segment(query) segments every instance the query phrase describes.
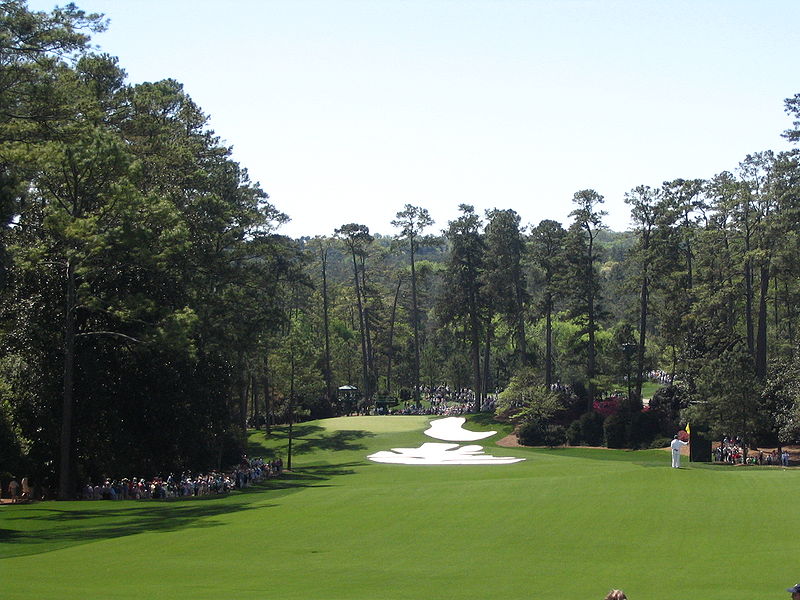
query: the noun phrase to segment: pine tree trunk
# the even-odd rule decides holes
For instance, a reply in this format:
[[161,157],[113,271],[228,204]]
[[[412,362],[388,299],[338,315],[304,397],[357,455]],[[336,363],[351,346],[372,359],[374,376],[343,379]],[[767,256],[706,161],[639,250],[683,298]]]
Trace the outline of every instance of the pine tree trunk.
[[482,396],[482,400],[486,399],[489,393],[490,371],[491,346],[493,339],[493,328],[491,316],[487,316],[485,328],[486,341],[484,347],[483,373],[482,384],[483,391]]
[[73,397],[76,324],[76,292],[75,267],[72,261],[68,259],[67,266],[66,297],[64,328],[64,358],[62,412],[62,423],[60,439],[59,486],[58,495],[59,499],[64,500],[72,499],[75,493],[74,472],[72,465],[73,453],[73,435],[72,426],[74,407],[74,401]]
[[322,255],[321,261],[322,265],[323,318],[325,351],[324,364],[324,375],[326,394],[326,410],[330,416],[332,412],[334,396],[332,381],[330,339],[329,310],[329,301],[327,289],[327,250],[325,250]]
[[643,403],[642,398],[643,375],[644,367],[646,337],[647,319],[648,318],[649,280],[646,270],[642,282],[640,300],[640,305],[639,342],[637,352],[637,369],[635,391],[637,405],[640,409]]
[[480,337],[479,333],[480,327],[477,311],[476,301],[472,297],[470,312],[470,330],[473,376],[473,383],[475,399],[475,412],[480,411],[481,397],[482,392],[481,377],[480,352]]
[[419,321],[416,280],[415,265],[415,251],[414,240],[412,236],[411,241],[411,250],[410,254],[411,266],[412,311],[412,315],[414,342],[414,349],[415,353],[414,358],[413,372],[414,384],[414,398],[416,406],[420,406],[420,356],[419,333]]
[[269,382],[269,375],[268,354],[265,348],[264,363],[264,373],[262,381],[264,397],[265,417],[265,432],[268,436],[271,432],[272,416],[272,407]]
[[366,390],[366,397],[371,400],[375,391],[375,377],[374,354],[373,343],[369,319],[369,309],[367,305],[366,284],[366,277],[364,260],[362,256],[361,271],[362,282],[361,287],[362,291],[364,331],[365,335],[367,364],[367,372],[368,380]]
[[357,299],[357,304],[359,316],[359,326],[361,342],[362,364],[362,397],[365,401],[369,396],[368,365],[364,310],[362,300],[360,279],[358,273],[358,268],[355,251],[352,255],[354,274],[354,281]]
[[758,321],[758,327],[756,341],[756,374],[760,379],[765,380],[767,373],[767,322],[768,318],[767,303],[767,298],[769,286],[769,264],[765,263],[760,268],[760,291]]
[[587,279],[586,284],[588,288],[587,308],[588,330],[587,367],[588,391],[588,406],[587,410],[591,412],[596,392],[595,386],[596,364],[595,324],[594,269],[593,240],[590,236],[589,241],[587,267],[587,271],[586,275]]
[[546,324],[546,345],[545,368],[545,380],[547,388],[550,389],[553,383],[552,370],[553,372],[552,345],[552,294],[547,291]]
[[391,311],[388,339],[387,370],[387,386],[386,388],[387,394],[391,394],[392,382],[392,372],[394,353],[394,333],[396,318],[396,311],[399,300],[400,291],[402,282],[402,278],[398,276],[398,280]]
[[744,269],[745,297],[745,321],[748,350],[751,356],[755,358],[754,324],[753,311],[753,278],[751,261],[748,257],[745,262]]
[[517,269],[515,272],[515,288],[517,317],[516,330],[516,342],[518,358],[518,365],[522,367],[528,366],[527,345],[525,331],[525,305],[523,297],[523,288],[520,275]]

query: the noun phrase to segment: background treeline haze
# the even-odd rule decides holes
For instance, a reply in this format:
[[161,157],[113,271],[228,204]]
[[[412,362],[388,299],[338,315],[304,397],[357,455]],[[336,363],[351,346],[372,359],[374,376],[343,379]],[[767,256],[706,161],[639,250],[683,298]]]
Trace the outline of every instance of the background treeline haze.
[[[91,50],[88,36],[103,29],[103,19],[70,7],[47,13],[30,12],[23,0],[0,3],[0,478],[23,472],[62,497],[72,496],[80,482],[106,475],[149,475],[183,469],[217,468],[239,460],[248,424],[268,428],[289,419],[329,416],[342,409],[335,396],[339,385],[354,385],[362,409],[388,399],[414,406],[424,400],[421,388],[444,384],[473,391],[479,401],[501,390],[497,413],[518,420],[544,441],[640,446],[671,432],[685,420],[758,443],[798,442],[800,255],[798,251],[800,172],[797,152],[756,152],[707,180],[672,180],[659,187],[635,186],[626,196],[635,228],[620,234],[603,226],[603,197],[592,189],[575,192],[570,223],[526,223],[516,211],[499,209],[480,214],[465,204],[454,221],[435,225],[424,206],[405,205],[382,236],[357,223],[331,224],[330,236],[292,240],[278,233],[284,216],[207,126],[207,118],[176,80],[130,85],[117,59]],[[665,384],[643,412],[643,390],[655,369]],[[596,401],[617,391],[618,409],[608,416],[598,412]],[[800,95],[786,101],[787,113],[800,120]],[[800,121],[783,134],[795,142],[800,136]]]

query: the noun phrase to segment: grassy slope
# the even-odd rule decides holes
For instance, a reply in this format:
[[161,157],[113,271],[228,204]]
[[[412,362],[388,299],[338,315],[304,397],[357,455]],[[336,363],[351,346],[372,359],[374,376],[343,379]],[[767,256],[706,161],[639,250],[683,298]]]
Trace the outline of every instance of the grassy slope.
[[[525,463],[497,466],[406,466],[373,464],[364,459],[370,452],[431,441],[422,434],[426,417],[380,417],[331,420],[297,426],[293,474],[260,488],[218,499],[171,502],[120,502],[48,503],[2,508],[0,517],[0,573],[3,598],[135,598],[172,595],[196,598],[368,599],[601,598],[610,587],[623,587],[633,599],[664,600],[676,597],[729,600],[779,596],[796,578],[792,533],[800,523],[798,511],[784,510],[799,484],[800,470],[695,466],[678,471],[668,468],[669,456],[662,451],[544,450],[492,447],[493,437],[485,444],[491,453],[527,457]],[[254,452],[264,437],[259,432],[252,437]],[[279,435],[266,445],[285,445]]]

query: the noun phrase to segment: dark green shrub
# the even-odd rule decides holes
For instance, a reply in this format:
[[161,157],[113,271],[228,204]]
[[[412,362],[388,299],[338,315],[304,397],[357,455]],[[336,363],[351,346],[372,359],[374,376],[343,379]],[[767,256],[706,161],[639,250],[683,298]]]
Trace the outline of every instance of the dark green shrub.
[[545,430],[539,422],[534,420],[530,420],[521,424],[517,431],[518,442],[525,446],[538,446],[545,445]]
[[12,470],[15,474],[23,471],[21,469],[24,462],[22,449],[16,434],[12,425],[10,417],[4,409],[4,406],[0,405],[0,466],[0,478],[4,478],[6,484],[10,479]]
[[672,442],[672,438],[662,437],[658,437],[653,439],[649,447],[653,449],[659,449],[664,448],[670,446],[671,442]]
[[660,424],[658,414],[647,412],[635,412],[630,415],[630,419],[628,423],[627,436],[629,447],[634,448],[639,448],[648,447],[653,438],[659,435]]
[[572,446],[576,446],[580,445],[582,440],[581,429],[581,425],[580,421],[576,419],[570,424],[566,430],[565,434],[566,438],[568,444]]
[[544,436],[544,444],[550,447],[563,446],[566,441],[566,430],[562,425],[550,424],[545,427]]
[[618,414],[614,414],[607,417],[604,422],[603,427],[605,445],[609,448],[622,448],[626,447],[627,435],[627,425],[625,419]]
[[581,429],[581,439],[583,443],[592,446],[599,446],[603,444],[604,434],[603,423],[604,419],[602,415],[594,412],[583,413],[579,420]]
[[688,395],[683,387],[678,385],[669,385],[659,388],[654,394],[649,403],[650,413],[654,414],[658,420],[661,434],[666,435],[677,430],[680,410],[688,406]]

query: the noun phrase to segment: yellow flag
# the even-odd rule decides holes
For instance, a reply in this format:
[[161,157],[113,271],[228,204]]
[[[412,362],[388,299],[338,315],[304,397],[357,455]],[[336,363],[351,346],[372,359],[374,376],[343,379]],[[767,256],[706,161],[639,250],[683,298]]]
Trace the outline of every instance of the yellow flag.
[[685,432],[686,430],[687,434],[689,434],[691,433],[690,428],[690,426],[688,422],[685,428]]

